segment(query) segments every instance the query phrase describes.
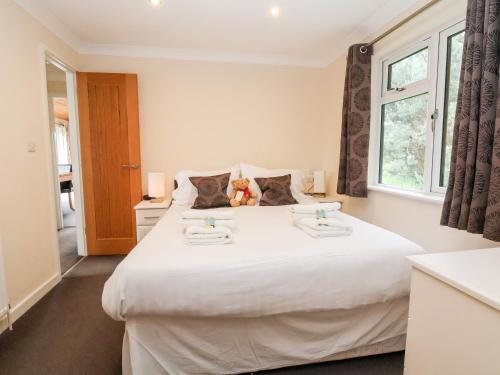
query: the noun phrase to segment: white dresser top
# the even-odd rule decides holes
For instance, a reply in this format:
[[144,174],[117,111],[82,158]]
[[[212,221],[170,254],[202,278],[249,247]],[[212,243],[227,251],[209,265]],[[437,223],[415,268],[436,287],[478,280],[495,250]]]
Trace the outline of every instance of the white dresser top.
[[493,248],[489,249],[473,250],[456,252],[438,253],[410,256],[408,258],[415,267],[481,301],[500,311],[500,248]]
[[143,200],[134,207],[136,210],[147,209],[164,209],[169,208],[171,204],[171,200],[170,198],[166,198],[163,202],[155,203],[148,201]]

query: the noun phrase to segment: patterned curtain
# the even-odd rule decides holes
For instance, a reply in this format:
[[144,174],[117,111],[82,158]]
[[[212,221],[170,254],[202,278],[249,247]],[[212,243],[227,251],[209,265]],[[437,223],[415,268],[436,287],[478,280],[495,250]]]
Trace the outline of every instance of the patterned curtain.
[[365,47],[361,44],[350,46],[348,54],[344,90],[342,124],[341,147],[337,190],[337,194],[344,194],[354,197],[367,197],[367,177],[369,138],[370,115],[371,73],[371,65],[372,47]]
[[500,32],[500,0],[468,0],[464,47],[453,140],[449,181],[442,213],[441,224],[475,233],[482,233],[485,238],[500,242],[500,101],[499,96]]

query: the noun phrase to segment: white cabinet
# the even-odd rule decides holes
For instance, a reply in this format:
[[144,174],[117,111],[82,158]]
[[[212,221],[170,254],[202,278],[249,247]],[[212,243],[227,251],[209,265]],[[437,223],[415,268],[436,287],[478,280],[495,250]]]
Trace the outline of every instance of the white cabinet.
[[160,203],[153,203],[149,201],[143,201],[135,206],[136,214],[136,222],[137,242],[140,242],[146,235],[156,224],[166,212],[170,205],[171,200],[166,200]]
[[430,254],[408,257],[413,264],[405,362],[405,375],[500,375],[500,248],[448,253]]

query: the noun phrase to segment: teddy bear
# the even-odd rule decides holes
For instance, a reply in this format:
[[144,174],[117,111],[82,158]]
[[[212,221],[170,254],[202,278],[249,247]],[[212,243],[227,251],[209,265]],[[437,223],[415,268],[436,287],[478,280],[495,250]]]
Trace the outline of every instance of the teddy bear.
[[237,207],[241,205],[247,205],[251,206],[255,205],[257,201],[255,196],[258,196],[249,189],[249,184],[250,180],[247,178],[242,178],[231,181],[233,189],[230,195],[230,205],[233,207]]

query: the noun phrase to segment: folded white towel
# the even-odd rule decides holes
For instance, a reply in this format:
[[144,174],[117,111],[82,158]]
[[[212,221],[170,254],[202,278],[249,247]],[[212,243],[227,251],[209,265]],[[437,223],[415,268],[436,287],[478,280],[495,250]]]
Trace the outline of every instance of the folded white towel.
[[334,229],[327,231],[325,231],[315,230],[311,228],[304,225],[298,224],[296,224],[297,227],[302,230],[309,235],[314,238],[338,237],[343,236],[347,236],[351,234],[353,232],[349,231],[340,229]]
[[215,226],[217,227],[207,226],[198,226],[194,225],[186,228],[185,232],[187,243],[191,245],[206,245],[227,244],[231,243],[233,238],[231,230],[226,227]]
[[304,217],[296,220],[295,221],[297,224],[304,225],[312,229],[322,231],[326,231],[334,229],[347,230],[352,230],[352,227],[349,225],[336,218],[330,217],[324,218]]
[[181,215],[181,219],[196,219],[203,220],[207,219],[212,218],[216,220],[234,220],[234,211],[230,210],[211,210],[213,209],[205,210],[200,210],[190,209],[185,211]]
[[338,202],[334,202],[330,203],[326,203],[306,204],[300,204],[288,206],[291,213],[303,214],[316,215],[317,211],[322,211],[327,212],[336,211],[341,208],[341,204]]
[[352,227],[335,218],[321,218],[317,219],[312,217],[307,217],[294,220],[294,224],[299,228],[311,236],[315,238],[327,237],[346,236],[352,234]]
[[[212,219],[214,220],[209,223],[211,224],[217,227],[226,227],[231,229],[235,229],[236,228],[236,224],[235,220],[229,219]],[[200,219],[189,219],[181,218],[181,222],[185,227],[186,228],[190,226],[204,226],[208,224],[208,220],[210,220],[210,218],[204,219],[206,218]]]
[[337,217],[336,211],[321,211],[323,212],[305,213],[292,213],[292,219],[295,221],[304,218],[312,218],[316,219],[317,217],[332,218]]

